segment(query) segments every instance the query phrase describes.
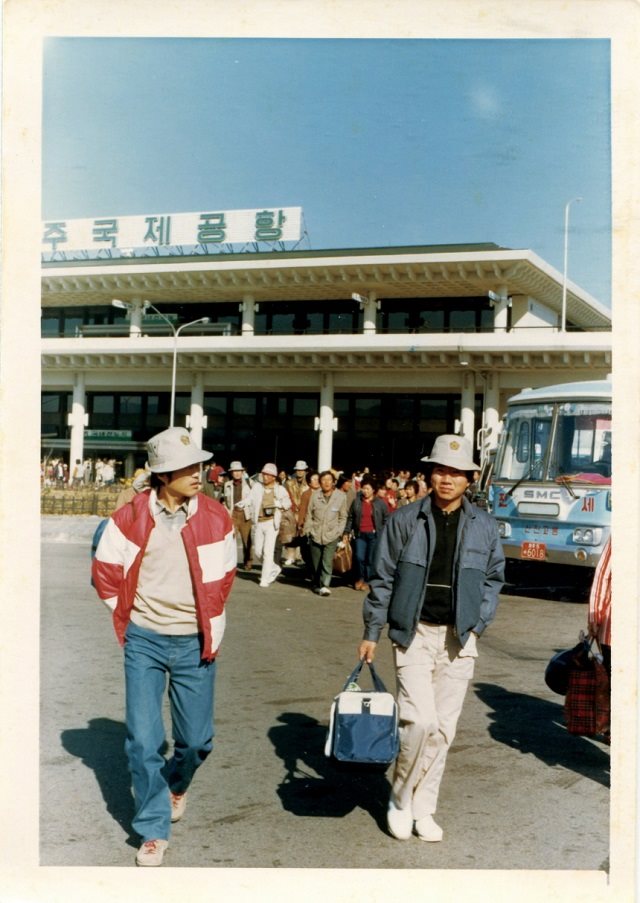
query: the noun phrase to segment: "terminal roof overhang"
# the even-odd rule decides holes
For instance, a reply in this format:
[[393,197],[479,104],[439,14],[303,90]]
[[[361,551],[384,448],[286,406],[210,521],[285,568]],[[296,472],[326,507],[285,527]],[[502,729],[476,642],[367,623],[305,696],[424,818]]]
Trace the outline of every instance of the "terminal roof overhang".
[[[436,371],[464,370],[497,371],[564,369],[568,372],[585,369],[607,371],[611,365],[610,335],[603,332],[555,334],[552,345],[546,332],[525,339],[511,335],[507,344],[501,334],[355,335],[266,337],[250,336],[182,337],[180,347],[180,369],[193,371],[248,370],[256,367],[280,371],[319,371],[324,369],[376,373],[388,370],[405,371],[430,369]],[[57,371],[134,370],[142,373],[172,367],[172,340],[168,337],[141,337],[136,339],[122,338],[57,338],[43,340],[42,366]]]
[[[379,298],[477,297],[490,291],[498,292],[506,288],[508,294],[530,296],[560,314],[562,303],[562,275],[532,251],[506,249],[490,245],[439,246],[177,256],[164,256],[46,262],[42,269],[42,302],[44,306],[68,306],[109,304],[114,297],[124,300],[147,299],[153,303],[242,301],[248,294],[256,301],[337,300],[350,298],[351,293],[374,294]],[[567,320],[584,329],[609,329],[611,324],[610,311],[575,284],[567,280]]]

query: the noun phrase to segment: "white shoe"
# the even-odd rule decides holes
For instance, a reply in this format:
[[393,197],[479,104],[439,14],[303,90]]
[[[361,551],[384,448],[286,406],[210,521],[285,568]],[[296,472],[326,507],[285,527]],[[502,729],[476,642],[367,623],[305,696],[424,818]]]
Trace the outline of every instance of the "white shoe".
[[331,595],[331,590],[327,587],[324,586],[319,588],[318,593],[319,595],[323,596],[327,596]]
[[443,838],[443,829],[436,823],[431,815],[427,815],[415,822],[415,827],[416,833],[420,839],[429,842],[440,842]]
[[275,564],[274,567],[267,579],[261,580],[260,579],[259,586],[264,588],[270,586],[277,578],[281,572],[281,568]]
[[187,800],[187,796],[186,792],[179,794],[175,794],[170,791],[171,811],[171,822],[177,822],[182,818],[186,809]]
[[146,867],[158,867],[162,865],[164,854],[168,846],[168,841],[164,839],[154,839],[144,842],[140,848],[136,856],[136,865]]
[[411,838],[413,827],[413,816],[411,808],[399,809],[390,799],[387,814],[387,823],[389,831],[396,839],[405,840]]

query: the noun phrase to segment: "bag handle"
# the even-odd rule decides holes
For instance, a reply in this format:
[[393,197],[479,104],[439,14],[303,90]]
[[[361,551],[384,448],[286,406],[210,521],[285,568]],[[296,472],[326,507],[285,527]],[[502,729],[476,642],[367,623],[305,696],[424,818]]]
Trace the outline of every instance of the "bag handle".
[[[372,663],[367,662],[374,687],[377,692],[387,692],[385,685],[377,673]],[[350,683],[356,682],[364,663],[364,658],[358,662],[358,663],[344,684],[343,691],[346,691]]]

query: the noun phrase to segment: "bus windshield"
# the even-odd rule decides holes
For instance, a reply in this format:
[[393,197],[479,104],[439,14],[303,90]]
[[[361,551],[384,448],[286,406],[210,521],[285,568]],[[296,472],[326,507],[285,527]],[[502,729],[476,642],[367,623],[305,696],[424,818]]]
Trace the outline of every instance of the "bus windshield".
[[549,479],[561,478],[588,482],[611,483],[611,405],[593,402],[581,403],[564,403],[558,406],[558,419],[552,453],[549,459]]
[[510,410],[506,430],[502,437],[500,451],[493,479],[522,480],[541,480],[543,473],[544,461],[551,433],[553,406],[549,405],[523,405]]
[[603,484],[611,482],[611,408],[608,402],[563,402],[559,404],[518,405],[510,410],[505,431],[502,438],[493,478],[519,481],[566,480]]

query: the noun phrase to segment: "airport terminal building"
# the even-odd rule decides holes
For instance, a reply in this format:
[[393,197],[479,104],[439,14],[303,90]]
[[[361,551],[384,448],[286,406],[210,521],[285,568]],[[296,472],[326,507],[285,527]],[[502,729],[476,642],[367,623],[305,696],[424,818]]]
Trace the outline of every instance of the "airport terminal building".
[[[238,456],[251,471],[270,459],[289,472],[299,457],[320,468],[416,469],[438,433],[455,430],[471,438],[484,451],[494,445],[507,398],[523,388],[604,376],[611,372],[611,323],[609,311],[534,253],[489,244],[316,250],[289,250],[273,228],[267,248],[257,240],[237,252],[236,245],[197,245],[187,253],[176,242],[140,252],[117,252],[113,241],[105,256],[69,256],[51,239],[42,263],[42,453],[67,458],[114,457],[128,475],[145,460],[144,443],[150,435],[168,426],[173,409],[175,425],[186,425],[223,466]],[[220,222],[207,213],[210,238]]]

